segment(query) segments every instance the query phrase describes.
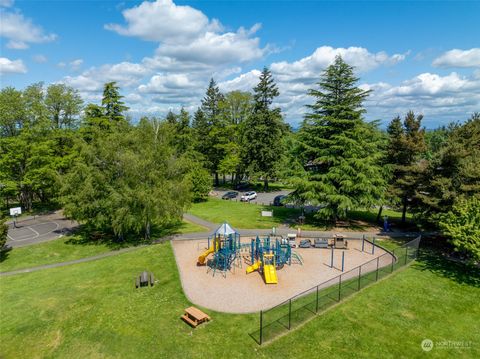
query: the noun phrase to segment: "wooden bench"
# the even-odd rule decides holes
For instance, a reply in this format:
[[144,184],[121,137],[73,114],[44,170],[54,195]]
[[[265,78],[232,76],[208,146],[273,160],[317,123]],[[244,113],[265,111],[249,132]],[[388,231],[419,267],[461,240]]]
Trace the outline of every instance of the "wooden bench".
[[207,314],[198,309],[194,307],[190,307],[185,309],[185,314],[181,316],[181,320],[182,319],[193,327],[195,328],[196,327],[200,324],[211,319]]

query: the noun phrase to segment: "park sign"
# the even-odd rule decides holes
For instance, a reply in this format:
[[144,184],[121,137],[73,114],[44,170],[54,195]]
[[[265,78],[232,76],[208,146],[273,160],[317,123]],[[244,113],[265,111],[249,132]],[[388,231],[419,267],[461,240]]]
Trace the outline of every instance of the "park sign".
[[17,207],[13,208],[10,208],[10,215],[13,216],[21,215],[22,211],[21,212],[21,207]]

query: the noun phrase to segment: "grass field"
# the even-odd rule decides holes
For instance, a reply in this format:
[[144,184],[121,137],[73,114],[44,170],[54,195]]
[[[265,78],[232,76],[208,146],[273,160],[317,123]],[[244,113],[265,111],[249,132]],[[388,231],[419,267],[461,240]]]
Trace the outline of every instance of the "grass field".
[[[267,229],[281,224],[286,220],[296,214],[299,215],[299,210],[296,210],[283,207],[275,207],[258,205],[246,202],[239,202],[223,200],[215,198],[211,198],[207,201],[193,204],[189,211],[189,213],[214,223],[222,223],[226,221],[235,227],[246,229]],[[275,216],[271,217],[261,217],[261,210],[273,210]]]
[[[211,198],[207,201],[193,204],[189,211],[192,214],[209,221],[216,223],[222,223],[226,221],[235,227],[246,229],[268,229],[284,223],[292,223],[292,226],[296,226],[295,221],[301,213],[299,209],[259,205],[251,203],[240,202],[223,200],[215,198]],[[350,212],[350,219],[364,221],[370,223],[375,223],[377,214],[375,211],[359,210]],[[306,223],[301,226],[303,230],[329,230],[330,228],[316,222],[311,215],[307,215]],[[397,221],[402,217],[400,212],[388,209],[384,209],[383,214],[389,216],[390,220]],[[261,217],[262,210],[273,211],[273,217]],[[351,230],[361,230],[368,227],[355,225]],[[411,218],[411,216],[406,217]]]
[[[85,241],[80,235],[73,235],[55,240],[22,247],[14,248],[0,254],[0,272],[4,272],[46,264],[68,261],[93,256],[121,248],[121,245],[113,247],[110,243],[89,241]],[[184,233],[199,232],[207,230],[206,228],[184,220],[174,231],[176,233]]]
[[[190,304],[183,294],[170,243],[163,243],[97,261],[8,277],[1,277],[0,353],[1,358],[32,358],[36,357],[75,358],[279,358],[422,358],[426,356],[433,358],[476,358],[480,356],[480,333],[477,328],[480,317],[480,276],[478,272],[468,271],[461,265],[451,263],[430,252],[424,253],[417,263],[364,290],[293,332],[265,346],[259,347],[248,334],[258,328],[258,315],[230,315],[206,310],[212,317],[212,322],[193,330],[178,318]],[[433,349],[429,354],[422,351],[420,344],[425,337],[437,342],[444,340],[470,342],[470,347],[461,349]],[[159,281],[153,288],[134,289],[134,276],[144,269],[152,270]]]

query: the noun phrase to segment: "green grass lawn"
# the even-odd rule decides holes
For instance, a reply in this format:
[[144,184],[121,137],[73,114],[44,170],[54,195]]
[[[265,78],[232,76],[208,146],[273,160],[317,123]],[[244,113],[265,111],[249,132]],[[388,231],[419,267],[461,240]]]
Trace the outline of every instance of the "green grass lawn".
[[[234,227],[246,229],[268,229],[281,224],[285,221],[293,216],[298,216],[301,211],[282,207],[264,206],[246,202],[238,202],[214,198],[210,198],[207,202],[193,203],[189,213],[214,223],[222,223],[226,221]],[[261,210],[273,210],[274,217],[261,217]]]
[[[46,264],[68,261],[93,256],[121,248],[121,246],[112,247],[111,243],[86,241],[80,235],[73,235],[55,240],[12,249],[6,252],[0,253],[0,272],[4,272]],[[184,220],[175,230],[176,233],[184,233],[201,232],[206,230],[206,228]]]
[[[178,318],[190,304],[183,294],[170,243],[164,243],[96,261],[8,277],[0,277],[0,357],[5,358],[32,358],[37,357],[76,358],[338,358],[423,358],[427,356],[433,358],[476,358],[480,356],[480,333],[477,328],[480,317],[480,276],[478,272],[467,272],[464,267],[447,261],[429,252],[422,255],[417,263],[362,291],[287,335],[265,346],[259,347],[248,334],[258,327],[258,315],[232,315],[204,310],[213,317],[211,322],[193,330]],[[437,342],[445,340],[471,342],[471,347],[464,349],[433,349],[429,354],[422,351],[420,344],[425,337]],[[134,289],[134,276],[144,269],[152,270],[159,281],[155,286],[138,290]]]
[[[299,227],[295,222],[302,212],[298,209],[280,207],[257,205],[257,204],[224,200],[216,198],[209,198],[207,202],[194,203],[188,212],[192,214],[209,221],[216,223],[222,223],[226,221],[235,227],[245,229],[268,229],[286,223],[293,227]],[[356,220],[364,221],[370,223],[375,223],[377,214],[374,210],[360,210],[350,212],[350,218]],[[305,230],[329,230],[330,228],[317,222],[312,215],[307,215],[305,224],[300,227]],[[393,220],[401,218],[401,213],[393,210],[385,209],[382,214],[389,216]],[[362,231],[370,225],[359,225],[355,224],[346,229]],[[261,217],[262,210],[273,211],[273,217]]]

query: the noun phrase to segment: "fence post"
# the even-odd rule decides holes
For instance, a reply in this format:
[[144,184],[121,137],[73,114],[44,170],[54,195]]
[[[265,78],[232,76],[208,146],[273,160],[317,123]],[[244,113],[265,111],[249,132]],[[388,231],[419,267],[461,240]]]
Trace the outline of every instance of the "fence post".
[[342,275],[340,275],[339,278],[339,287],[338,298],[338,302],[340,301],[341,297],[341,285]]
[[372,244],[372,256],[374,254],[375,248],[375,237],[373,237]]
[[362,266],[359,266],[359,270],[358,285],[358,290],[360,290],[361,282],[361,270]]
[[365,239],[365,235],[363,235],[362,240],[362,252],[364,252],[364,245]]
[[396,250],[393,250],[392,253],[393,254],[392,257],[391,269],[391,273],[393,272],[394,268],[395,251]]
[[263,333],[263,312],[261,309],[260,314],[260,345],[262,345]]
[[342,251],[342,273],[344,270],[344,253],[346,252]]
[[408,244],[405,248],[406,252],[405,250],[405,266],[407,264],[408,250]]
[[379,263],[379,258],[381,257],[377,257],[377,261],[376,276],[376,281],[378,281],[378,277]]
[[319,297],[319,288],[317,284],[316,291],[316,313],[318,313]]
[[334,252],[334,248],[332,245],[331,250],[331,262],[330,267],[333,268],[333,258]]
[[290,331],[291,327],[291,298],[289,301],[289,315],[288,328]]

